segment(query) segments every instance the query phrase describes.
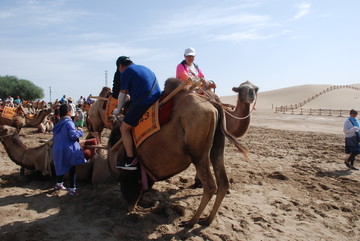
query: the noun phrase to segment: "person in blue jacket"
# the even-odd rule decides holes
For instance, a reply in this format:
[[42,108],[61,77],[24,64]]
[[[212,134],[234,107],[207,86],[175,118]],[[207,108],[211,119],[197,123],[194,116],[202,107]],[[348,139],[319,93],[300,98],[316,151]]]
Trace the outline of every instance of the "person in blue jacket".
[[[79,143],[79,138],[83,136],[81,128],[76,129],[75,125],[71,118],[71,107],[67,104],[62,104],[59,109],[60,121],[54,126],[53,131],[53,137],[52,158],[55,165],[55,169],[57,177],[57,182],[55,186],[55,190],[68,190],[71,195],[78,195],[76,188],[76,177],[75,168],[76,166],[86,162],[83,152]],[[64,175],[69,173],[70,188],[66,189],[63,184],[64,182]]]

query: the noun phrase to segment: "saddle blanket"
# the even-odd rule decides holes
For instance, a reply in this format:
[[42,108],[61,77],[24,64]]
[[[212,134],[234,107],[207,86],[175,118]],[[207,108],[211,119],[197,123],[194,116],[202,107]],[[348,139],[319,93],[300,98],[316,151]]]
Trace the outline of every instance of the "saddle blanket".
[[12,120],[15,117],[16,113],[16,108],[5,106],[2,112],[2,117],[5,118]]
[[109,121],[109,116],[111,116],[115,108],[117,108],[118,101],[117,99],[110,96],[108,100],[109,101],[105,101],[106,107],[104,108],[106,108],[104,121],[106,126],[111,126],[112,124],[110,120]]
[[159,102],[157,100],[144,114],[140,119],[137,125],[133,128],[132,129],[133,138],[136,148],[138,148],[143,141],[150,136],[156,132],[160,130],[160,127],[158,115],[158,106]]

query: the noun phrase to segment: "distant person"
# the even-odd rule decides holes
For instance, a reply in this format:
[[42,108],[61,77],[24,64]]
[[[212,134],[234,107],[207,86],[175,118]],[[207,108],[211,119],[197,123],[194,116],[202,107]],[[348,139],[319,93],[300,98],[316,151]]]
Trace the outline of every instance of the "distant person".
[[85,114],[81,108],[81,105],[80,105],[76,112],[74,121],[77,128],[78,127],[83,127],[84,125],[85,118]]
[[83,106],[84,102],[84,100],[83,96],[80,96],[80,97],[77,102],[77,106]]
[[14,99],[14,103],[17,105],[20,105],[22,101],[20,97],[21,96],[17,96],[15,100]]
[[63,96],[60,100],[60,102],[59,100],[60,104],[62,104],[67,103],[66,96],[67,95],[63,95]]
[[74,103],[73,104],[73,100],[70,96],[67,100],[68,100],[68,103],[71,108],[71,119],[74,121],[76,113],[76,107]]
[[350,155],[346,161],[345,160],[345,165],[349,168],[353,169],[354,170],[359,170],[358,168],[354,167],[354,165],[355,157],[360,153],[359,136],[360,135],[359,130],[360,125],[358,120],[356,118],[358,114],[357,110],[352,109],[351,111],[350,109],[350,116],[345,120],[343,129],[345,136],[345,153]]
[[57,177],[57,182],[55,186],[55,190],[67,190],[63,184],[64,182],[64,175],[69,173],[70,187],[68,190],[70,195],[78,195],[76,188],[76,171],[75,173],[76,166],[87,162],[86,161],[83,152],[79,143],[79,140],[83,135],[81,128],[76,129],[74,123],[71,119],[71,107],[67,104],[62,104],[59,109],[61,120],[54,126],[53,133],[53,138],[52,157],[55,165],[55,169]]
[[176,78],[178,78],[182,80],[182,81],[186,81],[189,77],[194,80],[201,79],[203,80],[205,85],[203,86],[205,89],[216,88],[216,86],[214,82],[206,81],[204,75],[198,65],[194,63],[195,58],[196,54],[195,49],[190,47],[190,48],[185,49],[184,55],[184,59],[181,63],[177,65],[176,72]]
[[92,94],[91,94],[87,97],[86,102],[86,104],[91,105],[93,102],[91,98]]
[[13,104],[14,100],[13,97],[10,95],[6,98],[5,103],[6,105],[10,107],[14,107],[14,102]]
[[117,168],[121,168],[127,170],[136,170],[137,166],[132,164],[135,157],[133,147],[134,145],[131,131],[133,127],[137,125],[139,120],[148,109],[151,106],[159,99],[161,91],[155,75],[151,70],[144,66],[135,64],[131,61],[129,57],[121,56],[119,59],[119,70],[121,73],[121,85],[118,100],[118,108],[114,110],[114,114],[118,114],[124,105],[128,93],[131,99],[131,105],[120,127],[120,130],[124,146],[126,153],[125,162],[117,165]]

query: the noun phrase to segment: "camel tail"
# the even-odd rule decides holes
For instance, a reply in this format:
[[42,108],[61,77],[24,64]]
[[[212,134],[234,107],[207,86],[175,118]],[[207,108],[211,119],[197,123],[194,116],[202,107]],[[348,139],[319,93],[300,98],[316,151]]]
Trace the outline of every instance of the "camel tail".
[[221,104],[221,103],[215,101],[209,100],[213,105],[214,107],[218,109],[220,118],[219,119],[222,132],[229,141],[237,147],[239,151],[243,154],[244,158],[248,161],[252,161],[251,160],[249,156],[249,152],[247,148],[240,143],[239,142],[236,138],[229,133],[226,129],[225,122],[226,124],[225,113],[223,107]]

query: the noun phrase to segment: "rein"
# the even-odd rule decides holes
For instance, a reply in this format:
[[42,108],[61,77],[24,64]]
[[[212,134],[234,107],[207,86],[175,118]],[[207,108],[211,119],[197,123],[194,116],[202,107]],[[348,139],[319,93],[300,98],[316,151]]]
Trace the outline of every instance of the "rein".
[[250,117],[252,113],[255,109],[257,98],[255,98],[255,101],[253,106],[251,110],[248,115],[247,115],[244,117],[238,117],[231,114],[228,110],[224,108],[225,112],[230,116],[235,119],[239,120],[243,120],[248,118]]
[[[225,113],[229,115],[231,117],[238,120],[242,120],[246,119],[250,117],[252,113],[255,109],[256,104],[257,100],[257,95],[255,95],[255,100],[252,108],[248,115],[247,115],[244,117],[238,117],[232,114],[225,108],[224,109]],[[208,98],[214,100],[212,101],[216,101],[214,97],[208,94],[206,90],[200,87],[200,88],[203,92]],[[225,104],[221,103],[222,106],[225,106],[223,105]]]

